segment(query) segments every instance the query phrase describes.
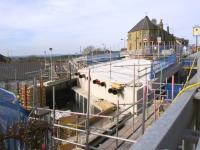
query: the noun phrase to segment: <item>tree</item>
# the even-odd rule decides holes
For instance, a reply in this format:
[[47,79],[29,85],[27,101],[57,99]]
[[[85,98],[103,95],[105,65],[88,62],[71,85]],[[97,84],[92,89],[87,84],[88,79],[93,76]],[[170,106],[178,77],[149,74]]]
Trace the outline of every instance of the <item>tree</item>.
[[96,54],[103,53],[103,49],[98,47],[95,47],[91,45],[88,46],[84,49],[83,50],[82,54],[84,55],[88,55],[92,54],[93,51],[94,56]]

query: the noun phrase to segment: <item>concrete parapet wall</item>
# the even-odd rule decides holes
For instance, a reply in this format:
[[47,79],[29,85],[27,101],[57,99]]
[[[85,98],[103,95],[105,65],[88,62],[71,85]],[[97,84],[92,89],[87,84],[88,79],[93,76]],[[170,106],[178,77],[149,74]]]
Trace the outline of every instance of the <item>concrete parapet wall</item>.
[[[170,106],[166,111],[152,126],[148,128],[144,135],[137,141],[137,143],[132,146],[131,149],[138,150],[146,150],[148,146],[148,150],[167,149],[178,149],[178,146],[182,144],[181,143],[182,137],[185,129],[189,129],[194,125],[190,125],[194,122],[192,121],[193,117],[194,109],[194,104],[193,97],[196,91],[196,87],[192,89],[187,91],[182,94],[177,98],[175,103]],[[196,80],[196,77],[192,77],[195,78]]]

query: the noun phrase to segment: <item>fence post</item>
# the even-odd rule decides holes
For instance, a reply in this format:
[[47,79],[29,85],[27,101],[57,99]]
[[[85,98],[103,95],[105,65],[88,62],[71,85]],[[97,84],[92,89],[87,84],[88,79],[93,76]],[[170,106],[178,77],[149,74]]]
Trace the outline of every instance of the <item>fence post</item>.
[[145,128],[145,117],[146,103],[147,91],[147,87],[146,84],[143,88],[143,104],[142,108],[143,106],[142,113],[142,134],[144,134]]

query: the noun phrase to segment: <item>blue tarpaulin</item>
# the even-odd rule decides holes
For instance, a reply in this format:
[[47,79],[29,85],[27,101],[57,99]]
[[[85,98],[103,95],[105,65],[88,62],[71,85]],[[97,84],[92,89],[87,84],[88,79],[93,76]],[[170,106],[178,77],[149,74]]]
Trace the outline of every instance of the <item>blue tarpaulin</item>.
[[[164,88],[165,88],[165,91],[167,91],[168,95],[166,98],[168,99],[172,99],[172,85],[173,84],[170,83],[166,84]],[[181,90],[182,89],[183,85],[178,84],[180,85],[174,84],[174,99],[176,96]]]
[[[18,122],[25,121],[26,121],[28,115],[25,110],[21,107],[19,102],[14,94],[1,88],[0,89],[0,131],[1,133],[6,134],[8,127],[10,127],[14,124]],[[6,149],[15,149],[20,150],[22,147],[19,141],[13,141],[15,140],[11,139],[5,142]],[[13,144],[14,142],[16,143],[14,144]],[[15,148],[14,146],[15,145]]]

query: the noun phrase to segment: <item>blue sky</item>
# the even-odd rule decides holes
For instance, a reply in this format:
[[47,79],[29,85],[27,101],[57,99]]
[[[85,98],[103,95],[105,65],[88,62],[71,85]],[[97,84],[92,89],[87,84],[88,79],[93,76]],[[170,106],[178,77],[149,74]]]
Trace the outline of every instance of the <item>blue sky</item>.
[[80,46],[83,48],[89,45],[93,45],[97,47],[102,47],[102,44],[106,44],[107,48],[111,46],[113,50],[118,50],[123,46],[123,42],[119,39],[127,37],[127,32],[139,21],[147,14],[150,18],[156,18],[158,22],[163,18],[164,26],[170,25],[170,32],[177,36],[187,38],[188,38],[192,44],[195,40],[192,34],[192,27],[195,25],[200,25],[200,13],[199,8],[200,4],[200,0],[0,0],[0,53],[7,55],[20,55],[43,54],[49,47],[53,47],[53,53],[58,54],[63,54],[79,52]]

